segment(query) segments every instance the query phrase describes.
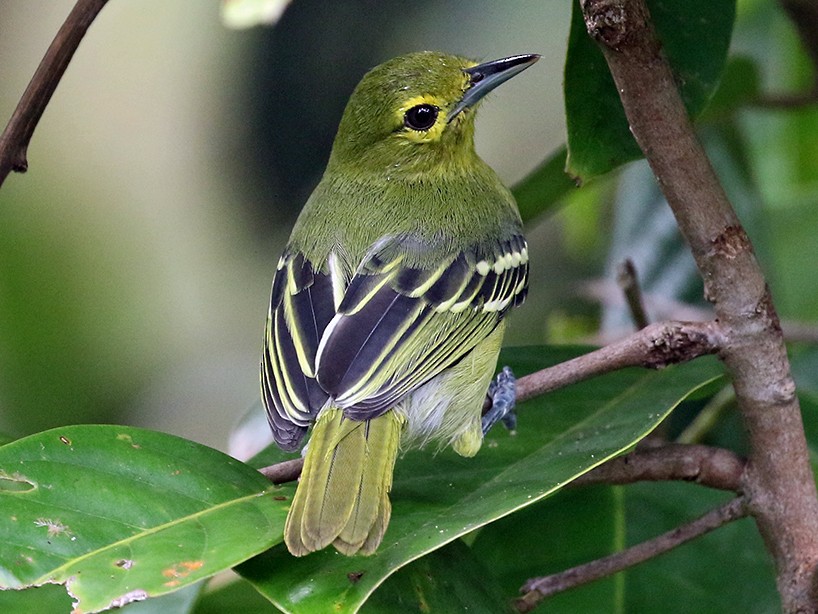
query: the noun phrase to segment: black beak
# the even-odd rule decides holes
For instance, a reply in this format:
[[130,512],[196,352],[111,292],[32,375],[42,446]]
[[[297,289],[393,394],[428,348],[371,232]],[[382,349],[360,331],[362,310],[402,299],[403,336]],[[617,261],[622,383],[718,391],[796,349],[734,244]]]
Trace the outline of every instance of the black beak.
[[491,61],[463,70],[470,77],[470,86],[459,103],[449,112],[448,121],[450,121],[463,110],[473,106],[487,94],[498,86],[524,70],[533,64],[541,57],[537,54],[524,54]]

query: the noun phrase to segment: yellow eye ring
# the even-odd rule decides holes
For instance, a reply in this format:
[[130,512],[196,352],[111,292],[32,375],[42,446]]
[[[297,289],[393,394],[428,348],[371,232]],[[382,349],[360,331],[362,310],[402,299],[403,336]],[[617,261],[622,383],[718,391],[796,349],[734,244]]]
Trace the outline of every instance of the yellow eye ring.
[[397,120],[404,128],[398,132],[398,136],[419,143],[426,143],[439,140],[446,126],[446,120],[445,107],[437,97],[430,95],[420,95],[407,100],[398,110]]

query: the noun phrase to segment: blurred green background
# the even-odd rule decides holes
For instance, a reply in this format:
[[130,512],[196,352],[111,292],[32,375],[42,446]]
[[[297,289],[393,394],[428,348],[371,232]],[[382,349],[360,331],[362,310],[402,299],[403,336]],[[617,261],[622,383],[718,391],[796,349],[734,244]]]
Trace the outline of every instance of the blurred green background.
[[[392,56],[419,49],[439,49],[487,60],[525,51],[544,54],[536,69],[504,87],[483,106],[478,131],[478,150],[509,184],[519,180],[564,140],[560,84],[570,6],[566,2],[464,3],[426,0],[415,3],[295,0],[276,27],[234,31],[221,25],[217,1],[111,0],[87,34],[37,129],[29,151],[30,171],[10,176],[0,191],[0,430],[16,436],[73,422],[116,422],[152,427],[224,449],[231,426],[257,398],[257,361],[273,268],[296,214],[322,172],[340,115],[351,90],[367,69]],[[3,0],[0,7],[0,115],[5,123],[47,47],[73,4],[73,0]],[[554,278],[556,268],[537,262],[538,276]],[[529,340],[527,329],[510,335],[510,341]],[[534,231],[558,240],[554,228]],[[529,304],[531,313],[543,312],[534,299]]]

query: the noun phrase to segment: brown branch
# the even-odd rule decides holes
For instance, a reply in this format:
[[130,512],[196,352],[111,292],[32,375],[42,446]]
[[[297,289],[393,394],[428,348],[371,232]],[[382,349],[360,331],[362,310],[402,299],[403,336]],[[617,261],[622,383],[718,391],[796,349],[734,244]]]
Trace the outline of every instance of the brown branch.
[[818,105],[818,89],[800,93],[784,94],[764,94],[750,100],[750,105],[761,109],[780,110],[788,110],[799,109],[811,106]]
[[300,475],[303,465],[303,458],[296,458],[265,467],[259,469],[259,472],[270,480],[273,484],[280,484],[296,480]]
[[679,480],[693,482],[705,486],[718,489],[739,492],[741,488],[741,480],[745,467],[745,460],[729,450],[701,445],[666,444],[658,447],[637,450],[629,454],[612,459],[571,482],[571,486],[581,486],[591,484],[628,484],[641,481],[658,481]]
[[818,557],[818,501],[797,399],[779,323],[766,282],[753,253],[753,249],[696,136],[679,95],[673,75],[654,30],[644,0],[580,0],[589,34],[599,43],[612,74],[634,136],[641,147],[689,245],[704,280],[705,295],[714,305],[716,317],[726,340],[719,353],[732,377],[738,407],[746,425],[751,451],[743,486],[748,504],[777,568],[777,583],[784,611],[817,611],[818,603],[814,590]]
[[691,522],[678,527],[653,539],[641,543],[615,554],[551,575],[528,580],[521,589],[522,596],[514,602],[518,612],[528,612],[534,609],[541,601],[550,596],[595,580],[606,577],[664,553],[708,532],[747,515],[746,503],[743,497],[738,497]]
[[720,349],[723,339],[719,325],[714,322],[664,322],[652,324],[621,340],[586,354],[521,378],[517,381],[517,401],[522,401],[601,374],[632,366],[659,368],[672,364],[684,362],[703,355],[717,353]]
[[27,157],[27,149],[35,129],[58,84],[86,31],[108,0],[78,0],[53,40],[26,89],[0,139],[0,187],[11,171],[25,172],[28,166]]

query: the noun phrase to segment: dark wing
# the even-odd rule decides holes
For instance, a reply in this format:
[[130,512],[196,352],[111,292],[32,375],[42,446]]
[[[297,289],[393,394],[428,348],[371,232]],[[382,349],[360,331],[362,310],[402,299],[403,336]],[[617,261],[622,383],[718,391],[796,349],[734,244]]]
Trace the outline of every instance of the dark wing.
[[335,300],[340,298],[339,289],[334,290],[332,275],[318,271],[300,254],[285,253],[280,259],[274,279],[269,310],[265,329],[263,355],[261,362],[261,392],[275,440],[280,447],[286,450],[296,450],[309,426],[329,396],[316,381],[314,369],[317,349],[324,330],[335,314]]
[[424,249],[423,243],[408,237],[387,238],[376,244],[351,280],[334,315],[323,334],[317,351],[316,376],[321,388],[353,419],[366,419],[383,413],[410,392],[462,358],[493,331],[509,308],[523,301],[527,290],[527,245],[522,235],[515,235],[491,245],[475,247],[447,257],[433,267],[418,267],[412,251]]

